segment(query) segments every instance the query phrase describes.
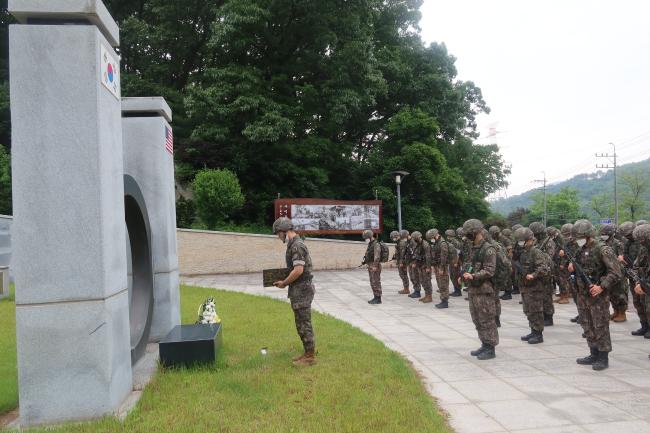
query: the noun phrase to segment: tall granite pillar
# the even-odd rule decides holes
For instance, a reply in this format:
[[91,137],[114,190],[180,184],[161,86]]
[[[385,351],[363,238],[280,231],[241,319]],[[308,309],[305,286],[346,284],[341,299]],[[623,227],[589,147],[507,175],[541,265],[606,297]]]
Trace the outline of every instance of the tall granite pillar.
[[176,229],[173,137],[171,125],[172,114],[168,105],[162,97],[122,98],[122,120],[125,174],[132,177],[141,189],[147,209],[151,228],[151,244],[154,278],[153,297],[154,301],[152,322],[149,336],[151,340],[158,341],[169,333],[174,326],[180,324],[179,282]]
[[13,229],[20,412],[21,425],[29,425],[91,418],[111,413],[124,401],[132,387],[127,276],[119,58],[114,49],[119,43],[118,27],[100,0],[9,0],[8,9],[21,23],[9,27],[14,225]]

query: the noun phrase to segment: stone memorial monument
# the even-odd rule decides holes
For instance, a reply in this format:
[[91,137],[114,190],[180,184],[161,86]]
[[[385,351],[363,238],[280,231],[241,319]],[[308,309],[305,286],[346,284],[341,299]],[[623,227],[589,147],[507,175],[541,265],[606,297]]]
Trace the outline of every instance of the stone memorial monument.
[[159,339],[180,322],[176,247],[172,141],[171,112],[162,98],[121,99],[119,57],[115,50],[119,43],[119,28],[100,0],[9,0],[8,9],[20,23],[10,26],[9,35],[13,194],[13,263],[15,283],[20,422],[22,426],[93,418],[115,412],[132,390],[132,368],[149,341]]

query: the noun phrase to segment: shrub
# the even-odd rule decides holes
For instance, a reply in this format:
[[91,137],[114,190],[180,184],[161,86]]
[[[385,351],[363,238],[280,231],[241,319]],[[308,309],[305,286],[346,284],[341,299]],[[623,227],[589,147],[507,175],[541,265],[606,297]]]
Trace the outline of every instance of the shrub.
[[209,169],[204,169],[197,173],[192,185],[194,194],[194,200],[197,214],[202,221],[206,224],[209,229],[215,229],[219,223],[226,221],[232,214],[243,206],[245,199],[237,176],[232,172],[226,169],[221,170]]

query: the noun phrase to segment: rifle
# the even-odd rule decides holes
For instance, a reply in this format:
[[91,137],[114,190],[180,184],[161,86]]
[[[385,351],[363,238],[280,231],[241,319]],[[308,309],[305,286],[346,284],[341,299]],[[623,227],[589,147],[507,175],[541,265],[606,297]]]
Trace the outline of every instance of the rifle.
[[362,260],[362,263],[356,268],[360,268],[366,265],[366,259],[365,254]]
[[525,273],[523,268],[519,261],[511,260],[512,265],[514,266],[519,274],[525,276]]
[[564,250],[565,254],[569,260],[573,265],[575,271],[583,282],[586,285],[590,288],[595,285],[584,271],[583,269],[573,256],[568,250]]
[[632,280],[636,283],[640,284],[643,290],[646,294],[650,294],[650,284],[639,276],[638,272],[633,269],[630,264],[632,259],[627,255],[623,255],[624,259],[624,263],[622,264],[622,268],[627,277]]

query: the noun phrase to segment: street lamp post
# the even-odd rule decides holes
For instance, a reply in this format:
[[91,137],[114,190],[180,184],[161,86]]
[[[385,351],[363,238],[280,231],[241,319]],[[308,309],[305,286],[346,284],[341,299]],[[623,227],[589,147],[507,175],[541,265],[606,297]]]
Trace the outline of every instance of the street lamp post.
[[404,177],[406,177],[409,173],[405,171],[395,171],[392,173],[395,178],[396,185],[397,189],[397,200],[398,222],[398,229],[401,233],[402,227],[401,204],[401,193],[400,189],[401,183]]

